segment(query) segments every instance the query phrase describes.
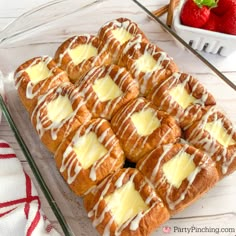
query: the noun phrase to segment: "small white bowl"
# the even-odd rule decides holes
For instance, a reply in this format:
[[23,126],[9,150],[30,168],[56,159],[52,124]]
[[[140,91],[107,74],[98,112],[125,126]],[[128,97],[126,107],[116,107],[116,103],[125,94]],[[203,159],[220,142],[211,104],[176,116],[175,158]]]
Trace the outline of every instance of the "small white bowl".
[[182,4],[181,3],[177,10],[176,8],[173,24],[173,27],[176,33],[192,47],[193,49],[208,52],[206,53],[218,54],[222,56],[227,56],[231,54],[232,52],[236,50],[236,36],[234,35],[227,34],[215,32],[197,28],[189,27],[181,24],[180,19],[180,13]]

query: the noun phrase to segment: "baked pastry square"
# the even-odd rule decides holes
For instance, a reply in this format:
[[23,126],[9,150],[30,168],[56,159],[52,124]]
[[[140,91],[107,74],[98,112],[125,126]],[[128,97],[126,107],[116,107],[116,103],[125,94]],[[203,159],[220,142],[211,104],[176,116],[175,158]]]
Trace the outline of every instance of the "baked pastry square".
[[110,126],[109,122],[104,119],[94,119],[89,122],[82,125],[71,133],[62,141],[55,154],[55,162],[60,172],[70,187],[77,195],[81,196],[107,176],[123,166],[124,162],[124,153],[120,146],[119,141],[114,134]]
[[92,35],[79,35],[70,38],[63,42],[59,47],[56,52],[54,57],[59,66],[68,73],[68,75],[72,83],[74,83],[80,79],[84,74],[95,66],[106,64],[110,64],[111,58],[109,52],[102,47],[101,41],[96,36]]
[[173,117],[162,111],[157,110],[155,106],[144,98],[140,97],[131,101],[119,110],[117,112],[111,121],[112,128],[119,139],[124,150],[126,156],[128,160],[132,162],[136,162],[145,154],[158,146],[168,143],[172,143],[176,142],[181,135],[181,130],[176,121]]
[[127,69],[138,82],[139,82],[141,94],[144,96],[146,96],[156,84],[159,84],[166,79],[175,72],[178,71],[177,65],[174,63],[173,59],[169,57],[167,53],[163,51],[157,46],[153,44],[141,42],[142,43],[136,43],[128,49],[126,53],[123,54],[121,61],[125,65]]
[[63,83],[59,86],[55,88],[48,90],[48,92],[42,95],[38,99],[37,104],[33,111],[31,115],[31,121],[37,132],[42,142],[50,151],[54,153],[64,137],[66,136],[80,125],[87,122],[91,119],[91,114],[85,105],[85,103],[79,95],[79,93],[75,86],[69,82]]
[[117,110],[128,102],[132,99],[138,97],[139,93],[139,88],[138,83],[134,80],[130,74],[125,68],[114,65],[108,65],[96,67],[89,71],[82,80],[77,83],[76,84],[80,92],[81,97],[86,101],[86,105],[89,109],[94,117],[101,117],[110,120]]
[[206,111],[201,120],[197,121],[190,126],[185,132],[185,136],[186,140],[196,147],[201,149],[210,155],[212,159],[216,164],[219,173],[220,179],[236,170],[236,128],[226,115],[217,107],[213,106]]
[[138,235],[142,236],[149,235],[158,227],[169,219],[169,213],[162,201],[153,188],[147,181],[145,178],[137,169],[128,168],[126,169],[122,169],[107,178],[97,187],[98,189],[94,197],[94,201],[91,202],[92,206],[88,207],[92,210],[88,211],[88,216],[92,219],[93,225],[101,235],[107,234],[112,236],[119,235]]
[[214,97],[209,93],[199,81],[192,76],[188,74],[184,73],[176,72],[167,79],[162,83],[160,85],[156,85],[149,94],[148,97],[159,109],[165,111],[169,114],[175,116],[178,120],[182,128],[185,128],[190,125],[195,121],[200,119],[207,108],[216,104]]
[[177,143],[179,144],[170,144],[158,147],[148,154],[146,155],[138,162],[137,167],[150,181],[153,185],[156,191],[162,199],[170,211],[171,215],[175,214],[195,201],[206,192],[213,187],[218,180],[218,173],[214,163],[209,156],[192,146],[185,144]]
[[123,50],[123,49],[128,42],[133,39],[133,38],[138,36],[143,42],[148,42],[147,38],[140,28],[139,28],[137,24],[129,19],[121,17],[110,21],[105,23],[100,29],[98,33],[98,37],[102,42],[103,47],[107,49],[110,53],[112,57],[112,62],[116,64],[118,62]]
[[63,82],[69,82],[69,78],[68,78],[66,73],[58,67],[56,63],[51,57],[47,56],[40,57],[36,57],[28,60],[18,67],[15,72],[14,75],[15,84],[19,95],[20,100],[25,107],[27,111],[31,112],[36,105],[38,96],[42,95],[50,89],[57,86]]

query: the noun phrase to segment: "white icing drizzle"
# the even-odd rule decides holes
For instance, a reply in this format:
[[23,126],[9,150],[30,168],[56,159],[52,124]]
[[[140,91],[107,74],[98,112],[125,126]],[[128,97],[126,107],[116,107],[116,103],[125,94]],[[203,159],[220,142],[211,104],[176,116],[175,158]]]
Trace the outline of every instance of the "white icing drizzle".
[[119,53],[122,53],[122,44],[116,39],[112,33],[112,30],[117,28],[121,28],[125,29],[125,31],[130,33],[133,36],[127,41],[129,42],[133,39],[138,35],[140,41],[141,38],[141,41],[143,37],[140,30],[136,24],[128,19],[123,18],[120,23],[119,19],[114,20],[106,23],[102,26],[98,33],[99,37],[100,37],[101,41],[105,42],[104,47],[105,45],[106,49],[111,50],[113,58],[116,58],[115,61],[118,59]]
[[[101,135],[98,135],[99,130],[103,124],[107,122],[107,121],[103,119],[97,119],[92,121],[91,121],[90,125],[86,128],[86,124],[79,127],[70,143],[67,147],[63,154],[62,164],[60,170],[62,172],[66,170],[67,170],[67,180],[68,184],[70,184],[76,179],[79,174],[83,169],[81,165],[76,157],[76,154],[73,149],[73,146],[81,136],[87,134],[92,131],[94,131],[97,135],[99,142],[103,144],[106,148],[108,151],[105,155],[95,162],[90,168],[90,172],[89,176],[92,181],[96,181],[97,179],[96,172],[101,164],[105,162],[107,158],[109,158],[110,157],[112,152],[114,152],[114,147],[119,143],[118,139],[116,139],[115,135],[111,135],[105,142],[105,138],[107,138],[107,134],[111,132],[111,128],[110,127],[104,131]],[[116,151],[117,156],[119,156],[123,155],[123,152],[120,148],[120,151]],[[114,165],[110,167],[110,171],[111,170],[115,169],[112,167],[116,164],[116,160],[115,159],[112,164]],[[73,166],[75,166],[74,175],[72,175],[72,171]],[[76,165],[73,163],[76,162]]]
[[[132,131],[127,137],[127,131],[133,124],[131,121],[127,122],[128,120],[141,104],[144,103],[144,105],[140,111],[144,110],[150,107],[150,102],[147,102],[141,97],[138,98],[129,103],[120,110],[118,116],[118,112],[116,115],[112,120],[112,126],[116,128],[116,133],[119,138],[124,144],[125,149],[125,145],[129,145],[128,154],[133,157],[136,157],[142,153],[144,148],[150,137],[150,135],[144,136],[137,135],[137,131],[134,127]],[[157,146],[164,143],[164,140],[169,136],[173,129],[169,128],[160,138],[159,142],[155,144],[157,145]],[[154,109],[153,108],[154,114],[156,118],[159,111]],[[161,119],[157,118],[160,122],[161,126],[162,125],[162,117]],[[161,129],[160,125],[157,129]],[[141,140],[141,146],[138,146],[140,143]],[[132,143],[132,146],[127,144]]]
[[[85,110],[85,103],[80,97],[78,92],[75,88],[74,86],[69,83],[62,83],[60,86],[55,89],[51,89],[46,93],[42,95],[38,98],[38,102],[32,113],[31,120],[33,124],[33,119],[36,119],[36,129],[38,134],[41,139],[42,137],[46,131],[49,131],[51,135],[51,140],[56,140],[57,138],[58,133],[65,124],[67,121],[68,123],[69,124],[65,126],[65,134],[68,134],[70,131],[76,115],[78,115],[80,109],[81,109],[83,105]],[[69,116],[61,121],[62,122],[51,122],[47,115],[42,116],[42,111],[44,111],[45,110],[48,103],[49,102],[57,98],[63,91],[67,94],[72,104],[77,101],[79,101],[79,104],[77,106]],[[84,117],[84,122],[88,121],[91,117],[89,114],[87,117]],[[50,101],[48,99],[50,95]]]
[[38,63],[41,62],[45,63],[46,67],[49,69],[49,73],[50,77],[49,77],[44,79],[45,80],[40,81],[37,83],[35,83],[30,80],[27,83],[25,94],[26,98],[28,99],[32,99],[40,94],[41,90],[39,87],[39,89],[35,89],[35,88],[38,83],[42,84],[40,86],[41,88],[45,86],[48,81],[49,78],[51,79],[50,80],[48,86],[47,84],[48,88],[52,88],[52,86],[58,78],[62,76],[65,72],[63,71],[55,75],[53,72],[57,67],[55,66],[50,69],[48,67],[49,63],[52,62],[53,59],[51,57],[47,56],[41,56],[43,57],[38,57],[33,60],[32,61],[29,65],[16,73],[15,76],[16,87],[18,90],[21,85],[22,81],[25,80],[25,76],[23,74],[28,68],[32,67]]
[[[163,147],[163,151],[162,155],[158,158],[158,162],[157,163],[153,169],[150,179],[151,182],[154,183],[155,183],[155,177],[157,174],[160,168],[161,161],[162,161],[165,156],[170,150],[173,145],[171,144],[169,145],[164,145]],[[148,159],[150,155],[148,155],[147,159]],[[156,183],[154,186],[156,187]],[[142,167],[143,166],[139,167],[142,168]]]
[[[172,195],[172,191],[174,187],[169,183],[165,196],[165,200],[168,205],[169,209],[174,210],[175,210],[175,208],[180,202],[184,200],[188,193],[191,186],[199,172],[203,169],[201,168],[206,168],[208,161],[209,163],[209,159],[208,157],[203,161],[199,162],[199,164],[189,176],[187,177],[188,183],[186,187],[179,197],[176,201],[174,201],[170,198]],[[164,187],[161,186],[166,185],[167,180],[164,174],[163,174],[162,178],[156,180],[156,177],[162,167],[161,163],[167,154],[173,147],[173,145],[169,144],[171,145],[164,145],[162,154],[156,159],[158,159],[155,165],[152,170],[151,174],[149,178],[152,183],[157,190],[162,188]],[[153,154],[154,152],[155,154],[156,149],[155,149],[147,155],[143,162],[138,168],[142,173],[142,169],[149,163],[147,163],[150,158],[152,158]],[[182,148],[175,154],[177,155],[186,151],[189,146],[188,144],[183,144]],[[196,155],[199,151],[197,148],[194,153],[190,155],[190,157],[189,161],[193,161]]]
[[[99,115],[100,117],[104,118],[111,119],[112,115],[114,111],[114,107],[120,106],[120,105],[126,96],[133,91],[133,88],[138,87],[138,84],[133,80],[132,79],[128,72],[124,68],[113,65],[108,65],[110,66],[102,66],[96,67],[89,71],[87,75],[84,78],[78,85],[78,87],[80,91],[81,96],[83,97],[87,104],[91,103],[94,99],[95,95],[97,97],[96,93],[90,91],[92,86],[95,82],[97,80],[98,80],[106,75],[109,75],[110,77],[119,88],[123,92],[121,96],[109,100],[104,102],[100,101],[98,97],[92,107],[90,107],[92,114]],[[104,109],[98,114],[99,108],[99,107],[102,103],[104,105]],[[118,67],[119,69],[114,77],[112,75],[117,69]],[[124,86],[125,83],[128,86]]]
[[[202,86],[198,80],[194,80],[194,78],[190,75],[184,74],[179,72],[175,72],[158,87],[153,91],[150,97],[151,101],[155,101],[155,97],[159,97],[162,96],[162,98],[161,103],[158,103],[158,104],[154,102],[158,107],[161,110],[163,110],[170,114],[174,115],[179,121],[183,120],[190,115],[192,116],[192,120],[196,120],[196,118],[200,116],[199,115],[201,111],[201,109],[196,110],[195,108],[194,112],[190,112],[194,105],[206,106],[206,102],[208,101],[210,93]],[[191,87],[191,91],[188,95],[195,97],[196,99],[195,101],[186,108],[185,109],[180,106],[169,94],[170,89],[171,89],[180,83],[185,87],[186,87],[188,83],[192,83],[193,85],[193,80],[195,81],[193,86],[189,86]],[[197,91],[201,86],[201,96],[200,98],[196,98],[195,95]],[[160,89],[161,89],[166,86],[168,87],[160,95]],[[168,108],[167,108],[163,105],[167,103],[168,102],[169,103]],[[187,77],[180,81],[180,77],[186,76]]]
[[[224,125],[225,120],[229,119],[225,116],[224,118],[220,118],[218,115],[219,109],[215,106],[213,106],[206,112],[198,123],[196,127],[192,130],[191,134],[187,137],[187,141],[194,145],[201,148],[207,153],[211,156],[217,156],[215,157],[216,161],[216,164],[221,161],[223,162],[220,164],[221,170],[223,175],[227,174],[228,169],[231,164],[235,159],[236,155],[235,151],[229,158],[228,152],[228,148],[230,147],[224,147],[223,145],[219,144],[217,140],[210,134],[204,136],[204,133],[208,131],[205,130],[205,125],[209,122],[209,117],[213,118],[211,122],[215,122],[219,121]],[[232,124],[230,121],[231,125],[226,131],[230,139],[233,139],[233,135],[235,135],[236,131],[236,129]]]
[[141,220],[145,214],[142,212],[141,212],[137,214],[135,218],[131,221],[130,228],[131,231],[134,231],[138,229],[139,225],[139,224]]
[[[81,34],[83,35],[74,36],[71,40],[68,46],[63,52],[59,54],[58,62],[58,66],[61,67],[65,67],[65,69],[70,75],[69,71],[71,70],[70,68],[73,63],[73,62],[72,58],[67,65],[62,65],[63,58],[67,55],[69,55],[70,51],[74,48],[74,46],[81,37],[85,38],[85,42],[83,42],[83,44],[87,44],[91,43],[94,45],[92,46],[96,46],[96,44],[93,43],[95,40],[99,40],[97,37],[89,34]],[[100,48],[100,41],[97,45],[97,49],[98,49],[97,54],[96,56],[93,56],[93,59],[91,64],[91,68],[92,68],[100,61],[101,64],[108,60],[110,54],[106,53],[106,48]],[[80,68],[84,68],[85,64],[91,57],[86,59],[84,59],[81,63],[80,61],[79,66]],[[78,66],[78,65],[73,65],[73,67],[74,67]]]
[[[104,188],[100,195],[99,199],[95,204],[93,208],[89,213],[88,211],[88,216],[93,219],[93,226],[95,227],[102,223],[104,219],[106,213],[110,211],[108,205],[104,207],[104,208],[102,212],[98,214],[98,211],[101,201],[103,201],[106,196],[108,196],[108,192],[113,182],[113,179],[115,175],[114,175],[107,178],[105,184],[105,188],[103,182],[98,188]],[[138,229],[140,222],[146,214],[155,207],[156,207],[156,204],[162,204],[158,201],[156,201],[150,205],[148,209],[144,212],[140,212],[135,216],[134,217],[129,219],[125,222],[119,227],[116,228],[115,235],[120,235],[125,228],[130,224],[129,228],[131,231],[135,231]],[[127,168],[128,169],[123,169],[123,172],[116,181],[115,183],[115,187],[118,188],[122,187],[125,176],[129,173],[131,169]],[[106,235],[110,235],[110,228],[112,224],[115,220],[111,213],[111,217],[109,221],[105,226],[104,230],[102,234],[106,236]],[[152,199],[157,197],[154,190],[152,193],[145,201],[147,205],[151,204]],[[133,169],[133,173],[129,176],[129,181],[134,181],[135,176],[139,173],[137,169]],[[144,187],[148,184],[144,179],[143,181],[139,187],[139,189],[135,189],[140,192],[141,192]]]
[[[125,125],[126,122],[129,118],[130,120],[130,115],[135,112],[136,108],[142,103],[145,101],[141,98],[137,98],[139,99],[134,100],[130,103],[128,105],[124,106],[120,112],[120,114],[127,114],[127,111],[132,107],[131,111],[129,113],[125,118],[121,115],[120,116],[116,116],[116,119],[113,119],[112,123],[116,126],[118,127],[119,124],[119,127],[116,133],[120,135],[118,136],[121,138],[123,137],[125,133],[125,129],[128,129],[128,125]],[[145,108],[149,105],[147,104],[146,103]],[[122,118],[122,123],[121,121]]]
[[[140,92],[145,95],[148,89],[150,89],[149,86],[153,87],[162,75],[168,68],[172,60],[167,54],[166,52],[160,50],[159,48],[152,44],[148,43],[139,43],[138,41],[134,41],[133,47],[134,48],[125,54],[130,58],[128,59],[133,61],[130,65],[130,67],[128,63],[128,68],[135,79],[139,82],[140,86]],[[156,62],[156,64],[157,68],[161,68],[148,72],[140,71],[139,67],[135,64],[136,60],[134,59],[133,58],[136,52],[136,51],[140,50],[141,46],[145,46],[145,47],[143,55],[148,54],[153,57],[153,58]],[[164,62],[166,63],[164,66]]]

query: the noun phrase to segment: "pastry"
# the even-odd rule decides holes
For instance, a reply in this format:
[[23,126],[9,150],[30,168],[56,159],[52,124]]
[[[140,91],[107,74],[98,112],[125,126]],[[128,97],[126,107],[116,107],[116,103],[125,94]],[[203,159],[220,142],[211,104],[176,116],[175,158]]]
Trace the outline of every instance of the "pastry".
[[120,146],[119,141],[114,134],[108,121],[98,118],[100,119],[94,119],[82,125],[71,133],[62,141],[55,154],[55,158],[56,164],[60,172],[70,187],[77,195],[81,196],[107,176],[116,170],[122,167],[124,163],[124,153]]
[[85,103],[79,95],[79,93],[75,86],[69,82],[63,83],[59,86],[55,88],[51,89],[46,93],[38,98],[37,104],[33,111],[31,115],[31,119],[32,123],[36,130],[41,140],[50,151],[54,153],[61,142],[63,137],[67,135],[75,129],[81,124],[90,120],[91,114],[85,105]]
[[[143,40],[143,39],[142,35],[139,34],[135,36],[129,40],[122,46],[122,50],[120,51],[117,63],[120,66],[125,67],[126,65],[126,61],[124,55],[128,52],[130,48],[134,47],[134,45],[138,45],[136,46],[137,48],[139,44],[143,42],[149,43],[147,42],[149,41]],[[160,47],[159,50],[161,51]]]
[[185,73],[176,72],[167,79],[160,85],[156,85],[149,94],[148,97],[159,109],[165,111],[169,114],[175,116],[178,120],[182,128],[185,128],[193,122],[200,119],[202,115],[205,111],[206,107],[215,105],[216,103],[214,98],[203,86],[199,81],[190,75]]
[[35,106],[37,101],[38,96],[45,93],[48,90],[58,85],[63,82],[68,82],[69,80],[66,73],[58,67],[52,58],[47,56],[42,57],[36,57],[29,60],[25,62],[17,68],[14,74],[14,78],[16,87],[19,95],[20,100],[25,107],[27,111],[31,112]]
[[174,118],[166,113],[162,111],[157,110],[155,106],[150,102],[145,99],[140,97],[131,101],[119,110],[112,119],[111,122],[112,127],[115,133],[119,139],[124,150],[126,156],[129,161],[133,162],[137,162],[142,156],[156,147],[163,144],[175,142],[177,141],[181,134],[180,128]]
[[90,35],[78,35],[80,36],[75,36],[68,39],[60,45],[55,54],[55,60],[61,68],[67,72],[70,79],[73,83],[81,78],[84,74],[95,66],[106,64],[110,64],[111,60],[110,54],[105,50],[100,41],[96,36]]
[[206,111],[201,120],[194,122],[185,132],[185,136],[186,140],[196,147],[201,149],[210,155],[213,160],[216,164],[219,173],[220,179],[236,170],[236,128],[225,114],[219,110],[215,105]]
[[171,75],[178,70],[177,66],[172,59],[168,56],[166,52],[162,51],[159,47],[155,45],[150,43],[146,43],[142,42],[143,43],[137,43],[128,49],[126,53],[123,54],[122,58],[122,62],[130,72],[135,79],[139,82],[141,94],[144,96],[146,96],[154,86],[154,85],[159,84]]
[[148,42],[147,38],[138,26],[137,24],[126,18],[120,18],[113,20],[106,23],[101,27],[98,33],[98,36],[102,42],[103,47],[108,49],[110,53],[112,56],[112,61],[113,63],[117,63],[124,47],[127,43],[135,37],[138,36],[144,42]]
[[93,222],[93,224],[101,235],[109,235],[113,236],[118,235],[135,235],[144,236],[148,235],[167,220],[169,219],[169,213],[167,209],[160,198],[155,192],[152,186],[147,182],[145,178],[137,169],[128,168],[126,169],[121,169],[105,179],[100,185],[98,185],[94,199],[91,203],[92,205],[88,208],[92,209],[87,213]]
[[175,214],[189,205],[201,196],[207,191],[214,186],[214,185],[218,180],[218,174],[214,164],[210,157],[194,147],[187,144],[177,143],[179,144],[170,144],[158,147],[148,154],[143,157],[137,164],[137,168],[148,178],[155,188],[156,191],[162,199],[170,211],[171,215]]
[[125,68],[114,65],[108,65],[96,67],[89,71],[82,80],[77,83],[80,94],[86,102],[86,106],[90,109],[91,112],[94,117],[102,117],[110,120],[111,118],[120,107],[124,105],[132,99],[136,98],[139,94],[139,87],[137,82],[133,79],[129,73]]

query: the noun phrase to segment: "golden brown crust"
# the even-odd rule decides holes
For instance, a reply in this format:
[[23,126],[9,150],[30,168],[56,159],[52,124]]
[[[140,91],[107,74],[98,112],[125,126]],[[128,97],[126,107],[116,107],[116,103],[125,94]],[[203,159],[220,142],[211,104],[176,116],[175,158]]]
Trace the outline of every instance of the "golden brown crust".
[[[138,162],[137,167],[151,182],[154,186],[157,192],[160,196],[167,206],[169,210],[172,215],[182,210],[195,201],[206,192],[213,187],[219,178],[214,163],[211,158],[199,150],[187,144],[171,144],[154,149],[153,151],[146,155]],[[196,167],[196,169],[192,172],[190,176],[183,180],[181,184],[178,188],[170,184],[165,176],[163,169],[163,165],[170,160],[176,155],[181,152],[185,152],[190,155]]]
[[[201,120],[194,122],[185,132],[185,136],[186,140],[196,147],[204,151],[210,155],[212,159],[216,164],[217,169],[219,173],[220,179],[227,175],[231,174],[232,172],[236,170],[236,129],[233,125],[231,121],[215,106],[213,106],[206,111]],[[216,122],[218,121],[222,122],[224,128],[229,136],[235,143],[227,146],[224,146],[214,137],[205,129],[205,125],[209,122]]]
[[[98,231],[102,235],[105,230],[109,230],[110,235],[113,236],[118,234],[121,235],[136,235],[143,236],[148,235],[158,227],[169,219],[169,213],[162,201],[155,192],[151,185],[147,182],[143,175],[136,169],[129,168],[127,169],[122,169],[118,171],[104,180],[101,185],[99,185],[94,198],[92,209],[88,214]],[[129,181],[133,181],[136,191],[138,191],[144,202],[148,205],[149,209],[143,212],[138,213],[136,216],[131,219],[129,219],[119,227],[115,221],[110,210],[108,208],[104,199],[107,195],[108,196],[128,182]]]
[[[67,72],[69,77],[72,83],[73,82],[74,83],[82,78],[84,74],[94,67],[95,66],[110,64],[111,60],[111,58],[107,50],[106,50],[102,47],[101,42],[96,36],[90,35],[78,35],[80,36],[75,36],[68,39],[60,45],[55,54],[55,60],[59,65],[61,68]],[[84,45],[85,44],[89,45],[90,44],[97,49],[97,56],[93,56],[89,58],[85,59],[78,64],[75,64],[69,54],[70,50],[74,49],[80,45]]]
[[[177,65],[174,62],[167,54],[167,53],[163,51],[155,45],[150,43],[145,43],[137,43],[128,49],[126,53],[123,54],[122,61],[126,68],[139,83],[140,85],[142,95],[146,96],[156,84],[159,84],[173,74],[173,73],[178,71]],[[137,62],[143,55],[149,55],[155,63],[155,65],[152,65],[151,68],[146,69],[144,68],[140,68],[140,66],[143,66],[148,63],[146,61],[138,65]]]
[[[174,116],[178,119],[180,124],[182,128],[184,128],[192,123],[192,122],[200,119],[208,106],[212,106],[216,104],[214,97],[209,93],[199,81],[192,76],[185,73],[176,72],[166,80],[162,83],[160,85],[156,85],[149,94],[147,98],[151,100],[159,109],[165,111],[169,114]],[[175,88],[176,86],[182,84],[189,95],[193,96],[196,100],[185,108],[180,105],[170,94],[171,89]]]
[[[123,44],[121,52],[120,51],[117,63],[119,66],[126,67],[126,60],[124,56],[130,49],[131,48],[135,46],[135,47],[139,47],[139,44],[143,42],[145,43],[149,43],[148,41],[143,39],[142,35],[139,34],[135,36],[131,39],[125,43]],[[160,52],[161,51],[163,50],[159,48]]]
[[[31,112],[32,110],[35,106],[36,105],[38,96],[42,95],[50,89],[57,86],[63,82],[69,82],[69,80],[66,73],[58,67],[53,59],[47,56],[43,57],[35,57],[25,62],[17,68],[14,74],[15,85],[16,85],[19,96],[22,103],[25,107],[27,111]],[[39,63],[43,62],[46,66],[50,72],[50,76],[36,83],[31,81],[31,79],[29,75],[26,70],[31,67]]]
[[[86,105],[89,109],[94,117],[101,117],[110,120],[119,108],[123,106],[132,99],[136,98],[139,94],[139,88],[138,83],[134,80],[126,69],[120,67],[116,65],[108,65],[106,66],[102,66],[96,67],[87,73],[83,79],[75,84],[77,85],[81,95],[86,102]],[[93,88],[94,83],[100,79],[105,77],[109,76],[122,92],[122,94],[116,98],[104,101],[100,101],[99,98]]]
[[[94,201],[96,200],[94,199],[96,194],[98,190],[98,186],[97,188],[98,185],[96,185],[93,187],[88,191],[84,194],[83,199],[83,204],[84,206],[86,211],[89,212],[90,212],[95,204]],[[99,186],[101,185],[103,181],[100,184],[99,182]]]
[[[157,110],[155,106],[150,102],[145,99],[140,97],[131,101],[119,110],[115,115],[111,121],[112,128],[117,136],[120,140],[122,146],[125,152],[127,159],[132,162],[137,162],[142,156],[156,147],[156,146],[174,142],[181,136],[181,131],[176,121],[173,117],[162,111]],[[153,131],[150,135],[144,136],[139,135],[131,119],[131,115],[136,112],[143,111],[149,108],[152,109],[154,113],[156,118],[160,121],[160,126]]]
[[[121,18],[116,19],[108,22],[103,25],[100,29],[98,33],[98,36],[102,42],[103,47],[108,49],[113,58],[113,63],[117,63],[120,57],[125,46],[128,42],[129,41],[138,36],[143,42],[148,42],[147,38],[140,28],[139,28],[137,24],[133,22],[129,19],[121,17]],[[131,34],[133,36],[129,40],[124,42],[120,42],[114,35],[112,31],[117,29],[123,29],[127,32]]]
[[[66,137],[58,148],[55,154],[55,159],[57,167],[60,172],[70,187],[77,195],[81,196],[87,192],[91,188],[98,183],[108,175],[115,171],[123,166],[124,162],[124,155],[123,151],[120,146],[119,141],[114,134],[110,126],[109,122],[103,119],[94,119],[87,123],[82,125],[71,133]],[[94,132],[96,135],[100,143],[107,149],[108,153],[104,155],[96,161],[93,165],[86,169],[82,166],[73,147],[77,139],[90,132]]]
[[[75,129],[81,124],[85,122],[90,120],[91,114],[88,110],[79,94],[74,85],[69,82],[62,84],[59,86],[50,90],[46,93],[38,98],[38,101],[36,106],[32,112],[31,117],[31,121],[37,132],[42,142],[50,151],[54,153],[64,137],[66,136]],[[48,113],[47,106],[50,102],[54,101],[59,95],[63,96],[68,96],[69,101],[70,100],[73,112],[70,115],[59,122],[57,121],[53,121],[48,117]]]

